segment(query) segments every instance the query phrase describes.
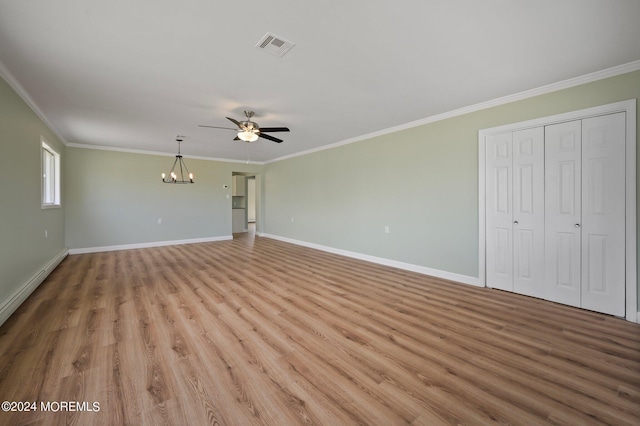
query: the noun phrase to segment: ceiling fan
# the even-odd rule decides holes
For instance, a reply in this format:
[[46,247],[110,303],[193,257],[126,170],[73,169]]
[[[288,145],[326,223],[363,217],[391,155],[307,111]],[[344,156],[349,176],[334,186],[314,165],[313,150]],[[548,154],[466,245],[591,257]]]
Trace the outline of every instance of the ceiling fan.
[[203,127],[225,129],[237,131],[237,135],[233,140],[241,140],[247,142],[254,142],[260,137],[279,143],[284,141],[265,133],[276,132],[286,132],[291,131],[286,127],[259,127],[259,125],[251,120],[255,112],[249,110],[245,110],[244,113],[247,119],[241,122],[229,117],[225,117],[235,124],[237,128],[220,127],[216,126],[200,125],[198,127]]

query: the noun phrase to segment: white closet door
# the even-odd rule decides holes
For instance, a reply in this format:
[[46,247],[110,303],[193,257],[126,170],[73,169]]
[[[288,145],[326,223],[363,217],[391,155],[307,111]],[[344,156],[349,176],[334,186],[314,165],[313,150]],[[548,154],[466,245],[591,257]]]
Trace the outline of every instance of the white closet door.
[[546,274],[545,287],[546,299],[578,307],[581,305],[581,156],[581,120],[545,126],[545,258]]
[[582,182],[583,188],[582,215],[582,307],[588,309],[619,316],[625,315],[625,112],[582,120]]
[[486,141],[486,241],[486,267],[487,287],[513,291],[513,284],[512,209],[512,132],[504,134],[487,136]]
[[518,293],[541,298],[545,296],[544,288],[545,270],[544,247],[544,231],[545,227],[544,206],[544,127],[513,132],[513,263],[513,273],[514,291]]

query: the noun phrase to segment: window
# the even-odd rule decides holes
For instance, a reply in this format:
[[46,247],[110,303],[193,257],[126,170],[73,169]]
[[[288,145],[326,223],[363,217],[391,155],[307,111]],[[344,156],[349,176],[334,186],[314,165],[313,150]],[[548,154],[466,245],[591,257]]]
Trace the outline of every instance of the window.
[[60,198],[60,154],[56,151],[41,137],[42,167],[42,208],[49,208],[60,207],[61,203]]

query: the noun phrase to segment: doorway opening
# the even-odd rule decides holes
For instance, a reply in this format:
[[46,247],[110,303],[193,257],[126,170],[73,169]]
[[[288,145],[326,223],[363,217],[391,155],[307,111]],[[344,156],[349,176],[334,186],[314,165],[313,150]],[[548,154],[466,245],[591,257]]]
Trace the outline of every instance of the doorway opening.
[[261,228],[260,222],[261,218],[260,201],[261,197],[260,186],[260,174],[241,172],[232,172],[232,233],[235,238],[240,236],[245,237],[247,233],[253,237]]

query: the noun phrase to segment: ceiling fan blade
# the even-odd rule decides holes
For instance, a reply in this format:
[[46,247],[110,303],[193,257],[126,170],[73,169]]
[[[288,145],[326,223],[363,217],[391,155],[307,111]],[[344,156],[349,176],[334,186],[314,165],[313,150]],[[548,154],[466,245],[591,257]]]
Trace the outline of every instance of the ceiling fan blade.
[[245,130],[245,127],[238,121],[232,118],[228,117],[226,117],[227,119],[231,121],[239,127],[240,129]]
[[223,129],[232,130],[236,131],[239,130],[234,128],[220,127],[216,126],[202,125],[197,125],[200,127],[212,128]]
[[260,127],[260,132],[288,132],[290,131],[289,128],[285,127]]
[[264,138],[278,143],[282,143],[283,141],[283,140],[276,138],[266,134],[260,133],[258,133],[258,136]]
[[241,140],[237,135],[233,140]]

